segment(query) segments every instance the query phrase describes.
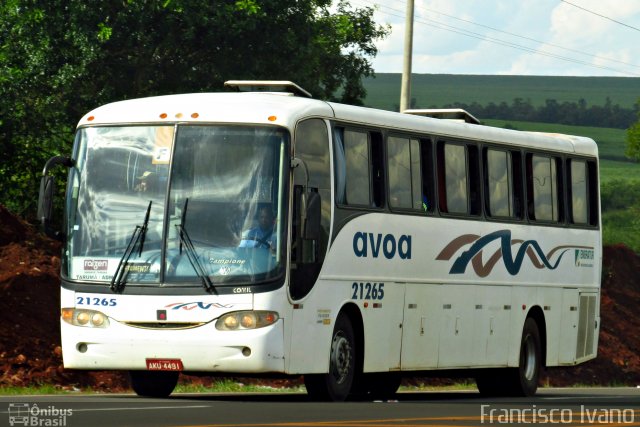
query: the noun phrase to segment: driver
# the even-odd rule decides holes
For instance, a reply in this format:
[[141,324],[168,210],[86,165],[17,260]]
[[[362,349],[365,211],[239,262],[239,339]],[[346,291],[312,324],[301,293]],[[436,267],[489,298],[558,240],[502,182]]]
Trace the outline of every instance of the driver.
[[276,236],[274,233],[274,215],[270,206],[266,205],[259,208],[259,218],[258,216],[259,225],[243,232],[241,241],[238,247],[255,248],[263,248],[275,250],[276,242]]

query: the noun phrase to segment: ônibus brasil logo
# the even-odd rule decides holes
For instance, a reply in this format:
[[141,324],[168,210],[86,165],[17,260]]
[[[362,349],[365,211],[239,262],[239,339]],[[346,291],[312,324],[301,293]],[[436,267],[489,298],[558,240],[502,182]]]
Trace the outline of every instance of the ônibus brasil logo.
[[29,403],[10,403],[8,407],[9,423],[10,426],[22,425],[25,426],[67,426],[67,419],[73,415],[73,409],[63,409],[50,405],[46,407],[40,407],[35,402],[33,405]]
[[[500,230],[483,236],[468,234],[459,236],[446,245],[438,255],[435,260],[448,261],[463,247],[470,245],[470,247],[458,256],[451,267],[449,274],[464,274],[470,262],[474,271],[480,278],[488,276],[498,262],[502,261],[508,273],[514,276],[518,274],[526,257],[530,260],[532,265],[538,269],[556,270],[566,252],[573,250],[593,253],[594,248],[590,246],[568,245],[553,246],[546,254],[537,241],[512,239],[510,230]],[[500,240],[500,247],[492,253],[486,262],[483,261],[483,250],[488,245],[496,240]],[[515,245],[519,245],[514,253]]]

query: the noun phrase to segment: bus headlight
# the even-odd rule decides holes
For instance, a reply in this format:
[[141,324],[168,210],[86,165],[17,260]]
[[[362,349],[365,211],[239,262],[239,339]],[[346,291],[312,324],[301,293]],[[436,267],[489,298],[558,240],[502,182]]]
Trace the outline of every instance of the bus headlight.
[[216,329],[224,331],[255,329],[271,325],[279,319],[278,313],[271,311],[242,311],[225,314],[216,321]]
[[101,328],[105,328],[109,326],[109,321],[107,316],[100,312],[91,310],[68,308],[62,308],[61,312],[61,316],[64,321],[75,326],[79,326]]

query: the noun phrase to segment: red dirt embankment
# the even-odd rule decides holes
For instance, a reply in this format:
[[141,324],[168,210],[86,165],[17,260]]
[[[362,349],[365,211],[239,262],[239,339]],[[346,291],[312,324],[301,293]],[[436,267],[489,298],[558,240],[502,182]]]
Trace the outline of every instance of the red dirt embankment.
[[[31,226],[13,215],[0,204],[0,386],[23,386],[39,384],[50,384],[69,389],[90,387],[97,390],[112,391],[122,390],[128,387],[127,375],[117,372],[92,372],[65,370],[62,366],[59,325],[59,296],[60,244],[42,236]],[[601,327],[598,358],[574,368],[551,369],[545,373],[542,382],[547,385],[596,384],[640,385],[640,312],[637,307],[640,297],[640,257],[624,246],[611,246],[604,249],[604,257],[601,311]],[[182,380],[208,383],[211,381],[188,377]],[[271,381],[274,386],[290,384],[290,381]]]

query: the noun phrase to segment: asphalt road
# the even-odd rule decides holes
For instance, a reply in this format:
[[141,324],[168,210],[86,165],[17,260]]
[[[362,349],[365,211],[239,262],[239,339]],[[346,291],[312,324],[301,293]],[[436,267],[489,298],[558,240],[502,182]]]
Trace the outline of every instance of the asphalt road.
[[598,426],[603,425],[640,426],[640,388],[572,388],[568,389],[541,389],[534,398],[483,398],[476,392],[438,392],[400,393],[395,401],[327,403],[309,401],[305,394],[179,394],[166,399],[147,399],[128,394],[94,395],[18,396],[0,396],[0,425],[31,426],[152,426],[156,427],[173,426],[256,426],[287,427],[296,426],[319,427],[384,427],[407,426],[486,426],[559,424],[570,426]]

